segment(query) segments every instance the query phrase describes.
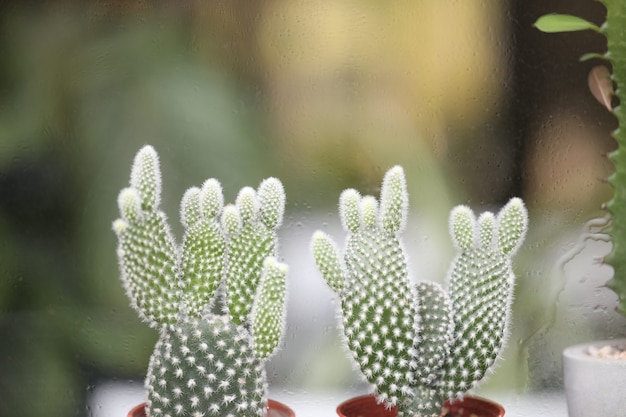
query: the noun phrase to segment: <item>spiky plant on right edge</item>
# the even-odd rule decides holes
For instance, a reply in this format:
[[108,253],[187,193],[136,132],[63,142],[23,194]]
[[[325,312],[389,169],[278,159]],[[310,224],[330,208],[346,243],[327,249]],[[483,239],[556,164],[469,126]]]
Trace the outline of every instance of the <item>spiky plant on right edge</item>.
[[[626,81],[626,17],[626,0],[600,0],[607,9],[606,22],[600,27],[577,16],[556,14],[545,15],[538,19],[535,26],[542,31],[552,33],[585,30],[593,30],[606,36],[608,49],[604,54],[590,53],[583,55],[580,59],[600,58],[609,61],[612,66],[611,80],[607,80],[612,91],[611,81],[617,85],[615,92],[609,91],[604,92],[608,97],[608,107],[615,116],[619,124],[613,135],[617,142],[617,149],[610,154],[610,159],[615,165],[615,172],[609,177],[608,181],[613,190],[612,198],[605,205],[611,217],[610,224],[605,228],[605,232],[610,236],[612,247],[611,253],[606,257],[606,262],[614,269],[614,274],[607,284],[617,295],[619,299],[617,310],[626,316],[626,149],[626,130],[625,126],[626,118],[626,96],[624,86]],[[613,93],[617,96],[621,105],[611,109],[610,103]]]
[[[284,329],[285,283],[287,266],[277,261],[276,228],[281,224],[286,197],[281,182],[273,177],[263,181],[257,191],[247,186],[240,191],[235,205],[224,206],[221,186],[216,179],[208,179],[201,188],[193,187],[184,194],[181,204],[181,218],[185,233],[180,247],[175,241],[164,214],[159,208],[161,178],[158,156],[152,147],[146,146],[139,151],[132,166],[130,186],[120,192],[118,200],[121,217],[113,223],[118,239],[118,255],[122,279],[132,306],[151,327],[160,329],[160,337],[152,354],[145,383],[148,393],[146,410],[148,417],[203,416],[233,417],[237,416],[264,417],[267,407],[267,387],[264,362],[276,349]],[[224,314],[210,313],[214,303],[220,303]]]
[[460,398],[479,383],[494,364],[506,338],[514,283],[511,260],[524,238],[527,228],[527,214],[523,201],[515,197],[496,215],[486,212],[477,219],[468,207],[459,206],[452,210],[450,217],[450,232],[458,254],[451,266],[446,289],[436,283],[425,281],[413,285],[408,275],[406,257],[399,238],[405,224],[408,208],[405,174],[400,166],[388,170],[383,182],[380,203],[372,196],[361,197],[357,190],[347,189],[341,194],[339,206],[342,223],[349,234],[343,259],[329,236],[319,230],[313,235],[312,250],[316,263],[327,283],[340,298],[343,329],[346,343],[358,367],[377,395],[378,400],[388,406],[397,406],[400,416],[438,416],[444,400]]

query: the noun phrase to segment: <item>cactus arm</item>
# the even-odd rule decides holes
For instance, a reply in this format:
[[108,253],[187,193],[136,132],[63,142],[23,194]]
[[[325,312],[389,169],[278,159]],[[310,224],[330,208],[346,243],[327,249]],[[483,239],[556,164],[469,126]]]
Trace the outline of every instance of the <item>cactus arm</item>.
[[501,210],[498,214],[497,223],[497,230],[498,244],[504,255],[511,257],[516,253],[524,239],[528,225],[528,217],[526,209],[521,199],[517,198],[512,198]]
[[157,211],[160,202],[162,183],[159,160],[156,152],[152,146],[148,145],[139,150],[135,158],[131,170],[130,187],[136,190],[140,196],[141,209],[148,212]]
[[175,322],[178,311],[180,294],[178,288],[176,274],[178,269],[176,244],[166,220],[165,214],[158,209],[161,190],[161,179],[157,154],[152,147],[146,146],[140,150],[135,158],[131,174],[131,187],[121,191],[118,199],[118,203],[122,217],[114,222],[113,228],[118,238],[118,248],[117,252],[121,273],[121,278],[132,307],[137,311],[140,317],[152,327],[156,327]]
[[615,171],[609,178],[609,182],[613,189],[613,196],[606,206],[612,218],[611,223],[607,230],[612,240],[612,251],[606,258],[606,262],[614,268],[613,278],[609,280],[608,285],[619,297],[618,310],[626,316],[626,150],[626,96],[624,87],[626,82],[626,33],[624,29],[626,22],[626,2],[613,0],[602,0],[607,10],[607,17],[606,22],[601,28],[607,39],[608,52],[604,55],[612,62],[612,78],[617,87],[615,92],[621,104],[612,111],[620,124],[613,134],[618,144],[617,149],[610,154],[610,158],[615,165]]
[[364,196],[361,200],[360,204],[360,208],[363,225],[367,228],[371,228],[375,227],[379,216],[378,203],[375,197],[371,196]]
[[345,277],[344,268],[338,254],[336,246],[332,239],[326,234],[320,231],[316,231],[313,236],[312,241],[312,251],[314,258],[316,264],[327,284],[336,294],[341,295],[345,284]]
[[431,386],[440,376],[440,371],[448,355],[452,343],[454,326],[451,301],[446,291],[437,283],[424,281],[416,284],[416,292],[418,296],[418,312],[420,319],[420,332],[419,343],[417,347],[417,358],[416,379],[422,386]]
[[468,206],[457,206],[452,211],[450,215],[450,234],[454,245],[457,249],[462,251],[471,249],[474,245],[476,237],[475,229],[476,227],[476,222],[474,214]]
[[438,384],[443,372],[443,367],[449,354],[453,339],[454,326],[451,301],[447,292],[439,283],[425,281],[415,284],[416,291],[420,330],[418,343],[415,347],[416,352],[415,385],[408,401],[403,401],[402,410],[404,415],[423,417],[440,415],[441,405],[444,399]]
[[478,242],[481,247],[488,249],[492,249],[492,245],[495,243],[494,234],[496,231],[496,219],[493,213],[489,212],[483,212],[478,219]]
[[275,230],[282,224],[286,197],[283,185],[277,178],[273,177],[263,180],[258,189],[258,197],[260,205],[260,210],[261,220],[269,230]]
[[380,220],[382,229],[392,233],[400,233],[404,228],[408,211],[408,195],[407,191],[406,180],[403,169],[399,166],[396,166],[387,171],[384,177],[381,192],[381,216]]
[[227,269],[226,275],[227,305],[229,313],[233,318],[234,322],[240,324],[247,322],[262,270],[263,261],[269,256],[273,256],[275,248],[272,234],[258,221],[258,203],[255,191],[247,186],[238,195],[236,205],[241,221],[241,227],[230,235],[228,242]]
[[216,180],[212,179],[206,181],[202,188],[190,188],[185,194],[181,203],[181,220],[185,229],[185,233],[182,246],[181,263],[181,285],[183,292],[184,307],[187,314],[193,317],[200,317],[205,309],[212,304],[216,290],[221,282],[225,266],[225,239],[217,221],[223,202],[221,186]]
[[[513,296],[514,275],[512,271],[510,258],[525,236],[527,225],[527,212],[520,199],[512,199],[500,212],[496,218],[490,213],[485,213],[476,221],[469,209],[463,207],[454,209],[451,214],[451,231],[459,233],[452,240],[462,244],[456,246],[461,251],[453,263],[449,278],[449,289],[455,326],[454,331],[454,341],[444,368],[444,373],[441,383],[441,389],[444,396],[450,398],[460,397],[467,391],[477,386],[497,359],[507,335],[507,329]],[[471,219],[471,227],[465,227]],[[471,246],[466,246],[466,242],[473,242]],[[499,231],[495,237],[493,230]]]
[[267,359],[274,353],[281,339],[285,323],[286,278],[287,270],[287,265],[277,262],[275,258],[270,257],[265,260],[262,275],[257,294],[252,311],[252,335],[254,339],[254,349],[256,358]]
[[378,393],[379,399],[389,405],[399,405],[399,399],[409,391],[413,381],[414,351],[418,327],[414,292],[408,279],[405,255],[397,239],[385,231],[375,229],[361,231],[350,237],[346,250],[345,258],[347,277],[342,301],[344,332],[349,342],[349,347],[362,372]]
[[415,363],[415,349],[418,325],[414,289],[409,281],[405,254],[396,234],[402,228],[408,208],[406,186],[402,169],[395,166],[386,177],[381,192],[383,198],[377,223],[372,224],[371,216],[377,213],[374,197],[361,198],[355,190],[344,191],[340,199],[340,212],[344,226],[350,232],[344,256],[345,276],[341,302],[344,333],[355,361],[378,395],[378,399],[388,405],[397,405],[402,413],[401,399],[407,397],[412,388]]
[[285,201],[284,191],[281,182],[274,178],[270,178],[260,185],[258,192],[249,187],[243,188],[238,195],[235,207],[239,214],[240,222],[239,227],[233,226],[229,232],[228,246],[226,280],[228,310],[235,323],[241,324],[248,321],[254,299],[256,295],[265,259],[276,255],[276,243],[277,237],[275,231],[282,221]]
[[446,364],[442,387],[446,397],[452,398],[461,396],[467,391],[475,387],[495,361],[504,340],[506,328],[505,324],[510,310],[510,292],[512,288],[511,278],[507,271],[507,264],[503,258],[494,258],[488,253],[478,248],[460,255],[455,262],[451,275],[450,289],[455,322],[454,341]]
[[351,189],[347,189],[341,193],[339,201],[339,212],[342,225],[344,229],[350,232],[357,232],[360,228],[362,223],[360,205],[361,197],[357,190]]

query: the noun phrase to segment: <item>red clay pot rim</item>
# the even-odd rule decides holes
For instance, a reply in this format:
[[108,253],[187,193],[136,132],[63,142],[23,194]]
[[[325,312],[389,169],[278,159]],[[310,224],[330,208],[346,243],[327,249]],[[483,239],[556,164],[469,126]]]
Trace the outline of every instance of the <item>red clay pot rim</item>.
[[[268,409],[276,410],[290,417],[295,417],[295,412],[288,406],[278,401],[273,400],[268,398]],[[145,416],[145,411],[144,411],[146,404],[144,401],[143,403],[139,404],[131,409],[126,417],[132,417]],[[142,414],[136,414],[140,412]]]
[[[387,410],[381,405],[376,403],[375,397],[372,393],[351,398],[339,404],[336,410],[338,416],[343,417],[352,417],[343,413],[342,408],[344,408],[348,405],[353,404],[356,402],[365,402],[367,406],[376,406],[381,408],[381,415],[387,417],[393,417],[397,416],[397,410],[393,407]],[[480,403],[493,411],[493,416],[501,417],[505,415],[505,409],[500,404],[484,398],[476,396],[465,396],[463,400],[455,401],[454,402],[448,401],[445,402],[443,408],[451,408],[453,411],[459,404],[466,403]]]

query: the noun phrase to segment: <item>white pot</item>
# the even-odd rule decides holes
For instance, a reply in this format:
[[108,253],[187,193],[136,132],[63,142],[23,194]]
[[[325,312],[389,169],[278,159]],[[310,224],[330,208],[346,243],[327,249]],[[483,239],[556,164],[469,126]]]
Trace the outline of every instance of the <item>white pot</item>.
[[565,349],[563,354],[564,379],[569,415],[571,417],[624,417],[626,413],[626,360],[596,358],[587,354],[589,347],[600,348],[607,345],[626,346],[626,339],[610,340],[593,342],[572,346]]

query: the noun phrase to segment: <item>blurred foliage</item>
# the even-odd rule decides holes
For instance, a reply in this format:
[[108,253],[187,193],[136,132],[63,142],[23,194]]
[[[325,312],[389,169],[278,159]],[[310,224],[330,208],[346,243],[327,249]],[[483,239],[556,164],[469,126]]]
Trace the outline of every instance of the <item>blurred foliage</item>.
[[[47,416],[83,415],[86,388],[104,377],[141,378],[156,334],[137,323],[128,306],[118,281],[111,222],[115,217],[116,191],[128,182],[127,169],[133,154],[143,143],[150,142],[162,151],[164,170],[178,173],[165,186],[166,190],[185,190],[191,177],[219,175],[230,190],[242,186],[244,181],[262,178],[272,162],[252,100],[223,70],[201,64],[187,47],[192,37],[185,24],[187,12],[171,10],[172,14],[161,18],[100,15],[93,9],[62,7],[42,11],[18,10],[2,21],[8,47],[2,71],[4,84],[0,122],[0,184],[2,223],[2,311],[0,335],[13,343],[0,343],[0,388],[7,394],[0,404],[0,415]],[[171,204],[180,196],[166,191],[170,214],[178,209]]]
[[[588,69],[575,61],[582,52],[594,50],[583,37],[563,42],[533,33],[532,22],[540,15],[555,9],[549,2],[428,0],[311,2],[279,0],[90,2],[67,1],[3,2],[0,9],[0,282],[0,416],[83,416],[88,388],[105,378],[142,378],[156,334],[137,321],[119,284],[111,221],[116,218],[116,194],[128,181],[127,172],[133,155],[145,142],[153,145],[162,157],[164,209],[177,224],[178,201],[186,188],[209,177],[219,177],[230,202],[236,189],[269,176],[280,176],[288,192],[286,230],[298,237],[304,253],[310,236],[297,232],[303,223],[316,221],[335,211],[338,193],[349,186],[375,195],[383,173],[395,163],[405,166],[414,213],[424,226],[409,243],[429,243],[433,252],[418,256],[437,268],[451,248],[441,248],[433,231],[444,235],[447,213],[454,204],[465,203],[486,208],[517,194],[526,198],[531,211],[530,234],[518,264],[519,285],[514,342],[493,385],[527,370],[525,340],[550,331],[556,300],[567,282],[553,266],[562,252],[545,249],[559,245],[592,214],[609,191],[597,179],[607,176],[609,166],[596,156],[609,150],[611,121],[582,88]],[[301,353],[288,347],[308,344],[287,337],[285,358],[299,375],[337,367],[317,364],[340,345],[329,336],[305,365],[296,363]],[[314,372],[317,386],[349,379],[341,375],[323,376]],[[295,265],[292,279],[315,280],[317,276],[299,276]],[[550,291],[539,292],[546,281]]]

